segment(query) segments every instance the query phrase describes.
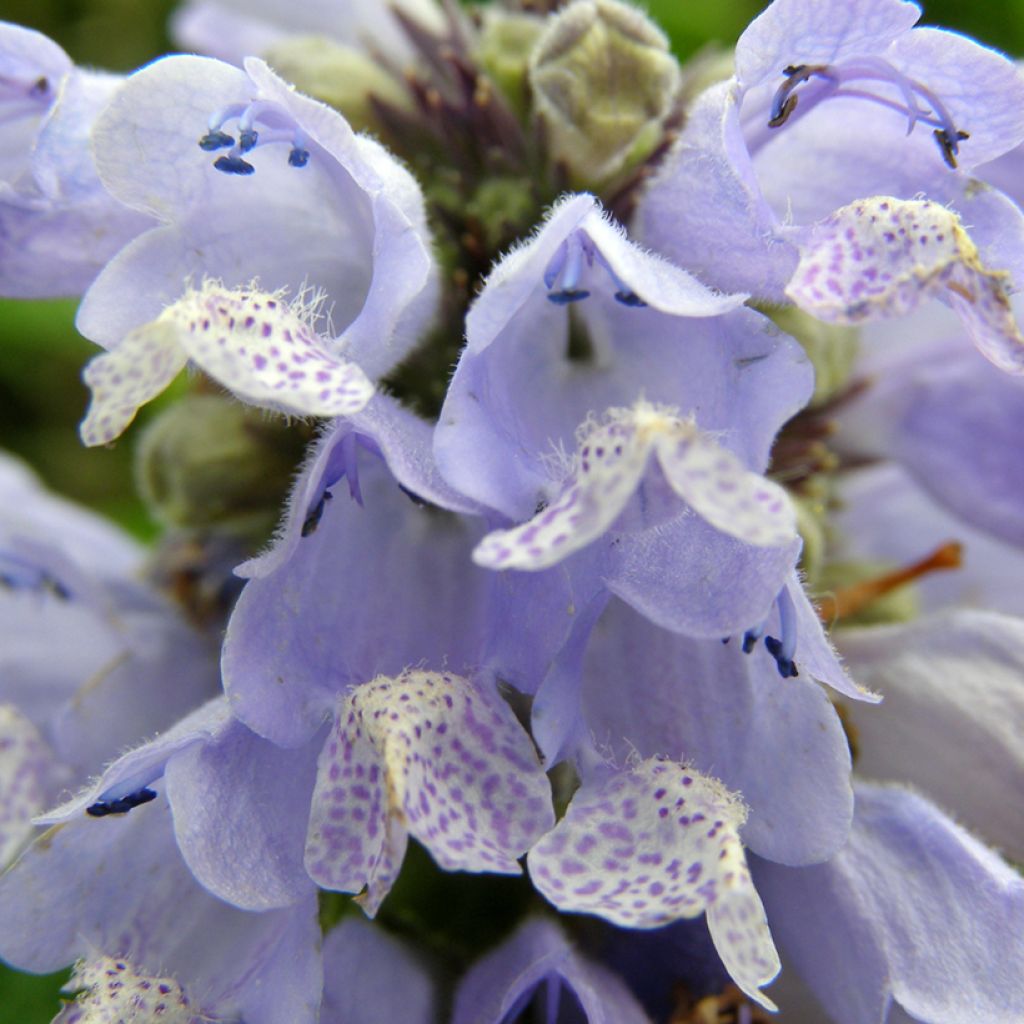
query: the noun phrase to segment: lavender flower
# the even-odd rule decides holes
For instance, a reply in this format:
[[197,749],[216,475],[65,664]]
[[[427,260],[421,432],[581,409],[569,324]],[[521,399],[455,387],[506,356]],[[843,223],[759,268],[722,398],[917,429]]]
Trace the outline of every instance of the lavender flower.
[[0,832],[0,863],[7,863],[35,830],[31,822],[67,788],[80,786],[123,748],[170,724],[199,701],[216,691],[216,649],[155,590],[141,580],[142,552],[132,541],[91,514],[49,494],[20,465],[8,458],[0,463],[0,489],[4,511],[0,516],[0,604],[3,608],[0,698],[4,799]]
[[268,1023],[280,1019],[314,1022],[321,995],[322,975],[314,900],[310,897],[286,909],[261,914],[239,911],[216,899],[196,883],[178,854],[165,801],[161,797],[119,819],[83,818],[46,833],[0,881],[5,924],[0,950],[4,959],[23,968],[47,973],[79,960],[73,983],[82,989],[75,1004],[65,1010],[60,1023],[136,1013],[135,1019],[167,1019],[183,1024],[203,1019],[236,1018]]
[[[0,634],[0,957],[37,972],[74,965],[58,1021],[436,1021],[446,1005],[455,1024],[756,1020],[799,1011],[792,984],[840,1024],[1017,1019],[1024,1011],[1024,882],[987,842],[1020,859],[1022,635],[1016,430],[1023,343],[1008,297],[1024,265],[1024,217],[1006,180],[1024,142],[1024,85],[1010,61],[952,33],[914,27],[919,9],[901,0],[775,0],[739,39],[732,79],[698,89],[706,63],[682,69],[647,15],[616,0],[470,10],[431,3],[290,10],[190,3],[177,26],[211,57],[164,57],[85,104],[66,56],[30,32],[0,30],[22,134],[8,152],[21,185],[50,166],[98,190],[136,226],[89,285],[78,327],[105,349],[84,371],[94,399],[81,431],[89,445],[111,443],[187,364],[203,372],[189,397],[163,414],[142,443],[140,478],[158,516],[219,555],[185,571],[224,597],[208,638],[156,591],[182,538],[166,533],[147,565],[136,546],[46,496],[17,468],[0,465]],[[276,535],[256,538],[275,482],[298,465]],[[52,108],[31,96],[31,68],[66,83]],[[271,425],[229,404],[231,397],[280,415]],[[236,603],[223,552],[238,552]],[[19,289],[28,260],[0,284]],[[49,246],[45,216],[28,230]]]
[[[81,431],[88,444],[109,443],[130,421],[139,406],[164,389],[190,358],[245,400],[295,413],[329,415],[354,412],[368,401],[371,389],[363,373],[376,377],[398,363],[432,315],[434,280],[419,189],[411,177],[374,142],[354,134],[339,114],[295,93],[260,61],[251,61],[246,72],[208,59],[167,58],[133,75],[97,124],[94,139],[99,169],[107,188],[125,203],[164,221],[117,255],[86,295],[79,313],[79,330],[111,351],[95,359],[85,371],[95,400]],[[324,309],[338,336],[316,321]]]
[[965,172],[1018,146],[1024,132],[1022,84],[1011,61],[954,33],[913,26],[921,11],[903,0],[809,7],[798,0],[776,0],[746,31],[737,44],[735,78],[709,89],[695,104],[679,144],[645,198],[640,216],[645,240],[719,287],[748,291],[767,301],[789,300],[822,319],[847,323],[902,314],[935,296],[954,307],[981,353],[1005,370],[1019,374],[1023,341],[1009,309],[1008,292],[1022,265],[1020,209],[993,189],[978,189]]
[[858,458],[890,458],[898,460],[921,486],[963,522],[1014,545],[1024,543],[1024,524],[1017,487],[1022,478],[1015,439],[1024,394],[1018,381],[974,358],[964,345],[961,325],[943,309],[918,313],[908,323],[917,328],[910,343],[898,344],[892,333],[896,325],[881,322],[865,331],[853,374],[872,383],[842,412],[842,446]]
[[[758,316],[735,308],[741,297],[714,295],[686,274],[637,248],[601,217],[591,197],[580,194],[558,207],[534,239],[498,265],[467,318],[467,340],[434,435],[439,469],[455,487],[512,520],[537,519],[512,534],[494,535],[475,554],[482,565],[542,568],[603,534],[604,543],[592,554],[608,587],[660,622],[669,619],[686,631],[721,635],[739,631],[765,615],[797,556],[784,502],[778,504],[776,529],[750,543],[736,515],[747,500],[775,508],[781,498],[743,468],[763,469],[775,430],[809,398],[811,382],[805,354]],[[598,474],[591,452],[615,450],[617,441],[584,440],[603,431],[635,438],[629,459]],[[619,517],[641,479],[655,440],[663,464],[672,459],[677,475],[669,488],[654,467],[627,515]],[[651,405],[638,403],[664,402],[697,422],[695,430],[668,414],[659,422]],[[714,476],[712,431],[723,442],[721,478]],[[719,566],[714,583],[694,560]],[[563,453],[580,431],[576,462]],[[586,423],[593,413],[609,415],[609,425]],[[699,598],[685,588],[696,578],[704,581]],[[731,512],[718,499],[728,493],[738,496]],[[513,559],[512,537],[528,538]],[[665,558],[678,563],[675,572],[663,573]],[[635,413],[606,411],[635,405]],[[700,510],[699,518],[687,514],[687,504]]]
[[118,76],[76,68],[58,45],[39,33],[6,22],[0,24],[0,213],[0,294],[19,297],[79,295],[120,247],[153,224],[149,216],[122,206],[103,189],[89,147],[89,135],[95,120],[123,80]]
[[[397,25],[393,12],[372,0],[356,0],[340,12],[334,4],[321,1],[304,4],[300,11],[274,0],[261,0],[257,3],[240,3],[236,0],[190,0],[175,13],[172,23],[175,36],[183,48],[241,65],[247,56],[263,56],[282,41],[298,36],[322,35],[350,45],[377,49],[389,55],[408,52],[408,41]],[[436,27],[441,20],[434,0],[401,0],[396,6],[404,14],[429,27]]]

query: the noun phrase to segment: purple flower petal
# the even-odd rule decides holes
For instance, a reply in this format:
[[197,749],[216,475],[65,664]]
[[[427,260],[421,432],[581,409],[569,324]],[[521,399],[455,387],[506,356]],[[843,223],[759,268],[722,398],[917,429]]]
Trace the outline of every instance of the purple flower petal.
[[954,308],[981,353],[1006,372],[1024,374],[1024,341],[1009,305],[1007,275],[982,266],[978,251],[955,214],[934,202],[878,196],[845,206],[811,231],[808,241],[801,249],[801,260],[785,292],[803,309],[828,322],[856,323],[874,316],[901,316],[930,298],[939,298]]
[[771,547],[788,544],[796,539],[795,514],[787,495],[779,486],[747,470],[736,456],[699,431],[693,420],[680,418],[674,410],[659,408],[641,400],[633,408],[608,410],[602,423],[582,425],[579,432],[579,451],[560,497],[523,526],[488,534],[474,552],[474,562],[489,568],[545,569],[600,537],[621,514],[636,491],[654,453],[663,476],[648,482],[644,497],[643,526],[658,525],[658,519],[685,511],[657,489],[665,490],[664,483],[716,529],[753,545]]
[[76,796],[37,819],[38,823],[50,825],[66,822],[80,815],[83,810],[99,802],[113,801],[139,792],[153,782],[162,777],[168,761],[179,752],[221,733],[232,721],[226,698],[219,697],[210,701],[184,718],[154,740],[124,754],[111,764],[96,781]]
[[[806,402],[806,356],[753,312],[736,308],[741,296],[724,296],[698,285],[691,276],[640,249],[601,217],[591,196],[579,195],[558,205],[535,237],[496,266],[467,317],[467,341],[438,422],[435,446],[442,473],[458,490],[518,521],[532,515],[539,499],[551,500],[553,462],[558,452],[571,447],[577,426],[595,411],[632,404],[640,397],[693,411],[704,429],[721,432],[724,444],[760,468],[779,425]],[[573,331],[587,339],[588,354],[572,355]],[[726,389],[712,365],[735,384]]]
[[582,956],[569,942],[555,923],[546,919],[534,918],[526,921],[507,941],[474,964],[461,981],[455,996],[452,1024],[504,1024],[525,1008],[532,996],[542,1000],[548,1014],[539,1018],[551,1024],[560,1019],[557,1009],[562,1002],[574,1001],[587,1024],[648,1024],[648,1018],[621,979],[605,967]]
[[164,1024],[191,1024],[196,1018],[195,1010],[180,983],[173,977],[155,977],[141,973],[125,958],[97,956],[81,961],[76,965],[66,989],[76,993],[74,1000],[66,1005],[54,1020],[53,1024],[72,1024],[90,1022],[159,1020]]
[[0,869],[8,863],[34,832],[32,820],[53,797],[63,778],[61,767],[33,724],[10,705],[0,703],[0,793],[4,794],[0,806]]
[[[473,565],[469,555],[481,532],[478,523],[415,504],[370,445],[373,437],[351,432],[346,425],[325,443],[310,471],[298,485],[284,536],[276,550],[246,568],[262,575],[247,584],[230,619],[223,655],[224,682],[234,714],[259,734],[285,746],[305,743],[334,710],[340,694],[381,674],[395,675],[411,664],[474,670],[481,659],[480,645],[487,574]],[[387,443],[388,458],[399,451],[396,461],[414,494],[418,482],[431,481],[418,430],[393,429]],[[351,462],[357,462],[362,504],[351,499],[340,475],[352,473]],[[427,502],[442,490],[424,492]],[[403,435],[411,443],[401,450]],[[345,437],[353,444],[346,454]]]
[[220,732],[173,755],[164,773],[167,798],[171,806],[178,847],[196,879],[214,895],[244,910],[263,910],[291,905],[308,896],[312,886],[302,863],[309,804],[315,777],[316,744],[293,750],[282,749],[252,733],[238,722],[230,722]]
[[664,759],[651,758],[595,784],[585,784],[574,796],[562,821],[529,852],[528,863],[533,884],[560,910],[593,913],[624,927],[651,928],[706,913],[715,945],[736,983],[752,998],[770,1008],[774,1006],[758,989],[777,975],[779,963],[756,891],[751,883],[739,833],[747,812],[740,801],[718,781]]
[[262,293],[257,287],[230,289],[208,280],[201,289],[188,291],[151,323],[130,333],[118,347],[93,359],[85,371],[85,381],[94,391],[93,404],[81,432],[86,444],[109,443],[130,422],[139,407],[166,387],[188,358],[244,402],[298,416],[349,416],[361,410],[374,394],[373,386],[359,367],[334,353],[335,343],[317,334],[314,324],[315,309],[303,310],[301,301],[288,302],[283,295]]
[[83,377],[92,394],[92,400],[86,417],[79,426],[82,442],[91,447],[107,444],[118,438],[132,421],[140,407],[163,392],[187,364],[188,354],[177,341],[176,333],[170,324],[160,323],[142,327],[127,335],[117,348],[94,358],[86,367]]
[[[229,288],[245,287],[255,280],[267,292],[285,289],[293,297],[307,288],[324,297],[338,331],[337,347],[374,379],[398,363],[432,317],[437,288],[421,194],[413,178],[373,140],[357,136],[337,112],[295,92],[258,60],[247,62],[245,72],[209,59],[181,56],[155,62],[130,77],[96,125],[95,146],[100,173],[108,189],[124,203],[157,217],[163,224],[135,240],[112,260],[85,297],[77,320],[82,333],[109,349],[116,349],[133,330],[151,322],[180,298],[188,283],[216,277]],[[248,111],[262,119],[263,140],[236,165],[252,168],[252,174],[224,173],[215,156],[197,145],[205,130],[228,128],[238,134],[236,123]],[[304,167],[288,160],[300,141],[306,158]]]
[[1024,788],[1024,759],[1019,738],[1024,732],[1024,621],[995,613],[956,609],[922,618],[909,624],[841,631],[840,646],[860,681],[881,691],[885,702],[878,708],[850,704],[846,709],[857,735],[858,767],[869,777],[907,780],[1015,859],[1024,859],[1024,808],[1017,796]]
[[[617,601],[611,604],[594,630],[583,665],[582,710],[577,710],[589,735],[621,765],[632,755],[682,757],[697,770],[714,776],[741,797],[750,811],[741,833],[745,845],[763,857],[789,864],[815,863],[833,855],[846,840],[853,809],[848,745],[841,724],[826,694],[808,676],[798,642],[799,677],[783,680],[762,643],[746,655],[736,637],[730,643],[680,636],[654,626]],[[543,689],[533,707],[536,718]]]
[[325,936],[323,952],[325,971],[324,1000],[319,1024],[378,1024],[382,1021],[401,1021],[405,1024],[437,1024],[439,998],[435,982],[422,959],[406,944],[361,917],[347,917]]
[[1018,873],[923,798],[900,788],[858,785],[857,812],[850,843],[830,863],[796,870],[759,861],[753,866],[778,942],[831,1016],[840,1024],[877,1024],[893,999],[916,1021],[1014,1020],[1024,1015],[1024,993],[1019,982],[1024,955],[1024,883]]
[[138,976],[174,978],[203,1017],[252,1020],[253,1024],[314,1024],[322,986],[315,899],[311,896],[288,909],[253,913],[238,910],[211,896],[195,882],[177,852],[167,805],[161,797],[128,815],[101,820],[84,818],[47,831],[0,880],[0,915],[6,925],[0,935],[0,957],[21,969],[49,973],[78,960],[102,956],[123,958]]
[[519,874],[517,860],[553,822],[549,784],[529,738],[507,705],[459,676],[412,670],[395,679],[382,678],[355,689],[339,710],[335,726],[321,753],[306,851],[306,867],[319,885],[351,891],[370,885],[362,904],[372,917],[396,873],[407,832],[420,840],[443,869]]

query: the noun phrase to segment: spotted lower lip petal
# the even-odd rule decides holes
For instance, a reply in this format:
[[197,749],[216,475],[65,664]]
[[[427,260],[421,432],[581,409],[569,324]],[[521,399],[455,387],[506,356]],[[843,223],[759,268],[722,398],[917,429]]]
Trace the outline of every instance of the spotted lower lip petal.
[[824,321],[851,324],[907,314],[929,299],[937,298],[955,309],[981,353],[1001,369],[1014,374],[1024,374],[1024,341],[1009,304],[1009,275],[984,266],[977,248],[956,213],[930,200],[902,200],[887,196],[876,196],[847,205],[810,231],[801,249],[801,259],[785,292],[798,306]]

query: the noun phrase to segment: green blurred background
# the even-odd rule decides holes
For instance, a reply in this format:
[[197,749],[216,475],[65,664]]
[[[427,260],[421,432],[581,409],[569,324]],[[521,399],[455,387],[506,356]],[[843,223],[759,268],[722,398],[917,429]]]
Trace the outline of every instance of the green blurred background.
[[[51,486],[116,518],[141,537],[151,536],[155,530],[135,498],[131,484],[131,439],[112,448],[86,451],[78,444],[77,427],[87,404],[87,393],[79,378],[82,366],[96,350],[73,330],[76,302],[0,302],[0,443],[31,462]],[[126,72],[172,49],[165,27],[174,2],[163,0],[0,0],[0,18],[36,28],[58,41],[78,63]],[[677,54],[684,57],[710,41],[729,44],[764,4],[755,0],[649,0],[645,5],[671,36]],[[1024,0],[925,0],[923,22],[959,29],[1013,55],[1024,55]],[[64,975],[42,978],[18,975],[0,968],[0,1024],[47,1024],[58,1008],[56,993]],[[346,0],[338,0],[339,13],[344,11]]]

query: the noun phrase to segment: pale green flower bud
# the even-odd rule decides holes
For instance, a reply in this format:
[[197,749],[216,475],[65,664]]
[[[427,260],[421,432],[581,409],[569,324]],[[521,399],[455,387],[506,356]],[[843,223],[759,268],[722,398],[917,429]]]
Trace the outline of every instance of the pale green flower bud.
[[239,535],[260,535],[272,529],[280,514],[306,439],[305,432],[288,427],[285,423],[219,395],[190,395],[167,408],[146,428],[136,453],[136,472],[139,491],[151,514],[166,526],[180,528],[224,527]]
[[475,50],[475,57],[518,114],[525,118],[529,108],[529,95],[528,72],[531,53],[545,26],[545,20],[535,15],[503,10],[499,8],[486,8],[482,13],[482,23]]
[[566,165],[573,187],[595,187],[644,162],[661,140],[666,119],[675,108],[681,81],[680,67],[669,51],[666,37],[640,10],[616,0],[577,0],[551,18],[531,57],[529,75],[536,110],[545,124],[552,160]]

